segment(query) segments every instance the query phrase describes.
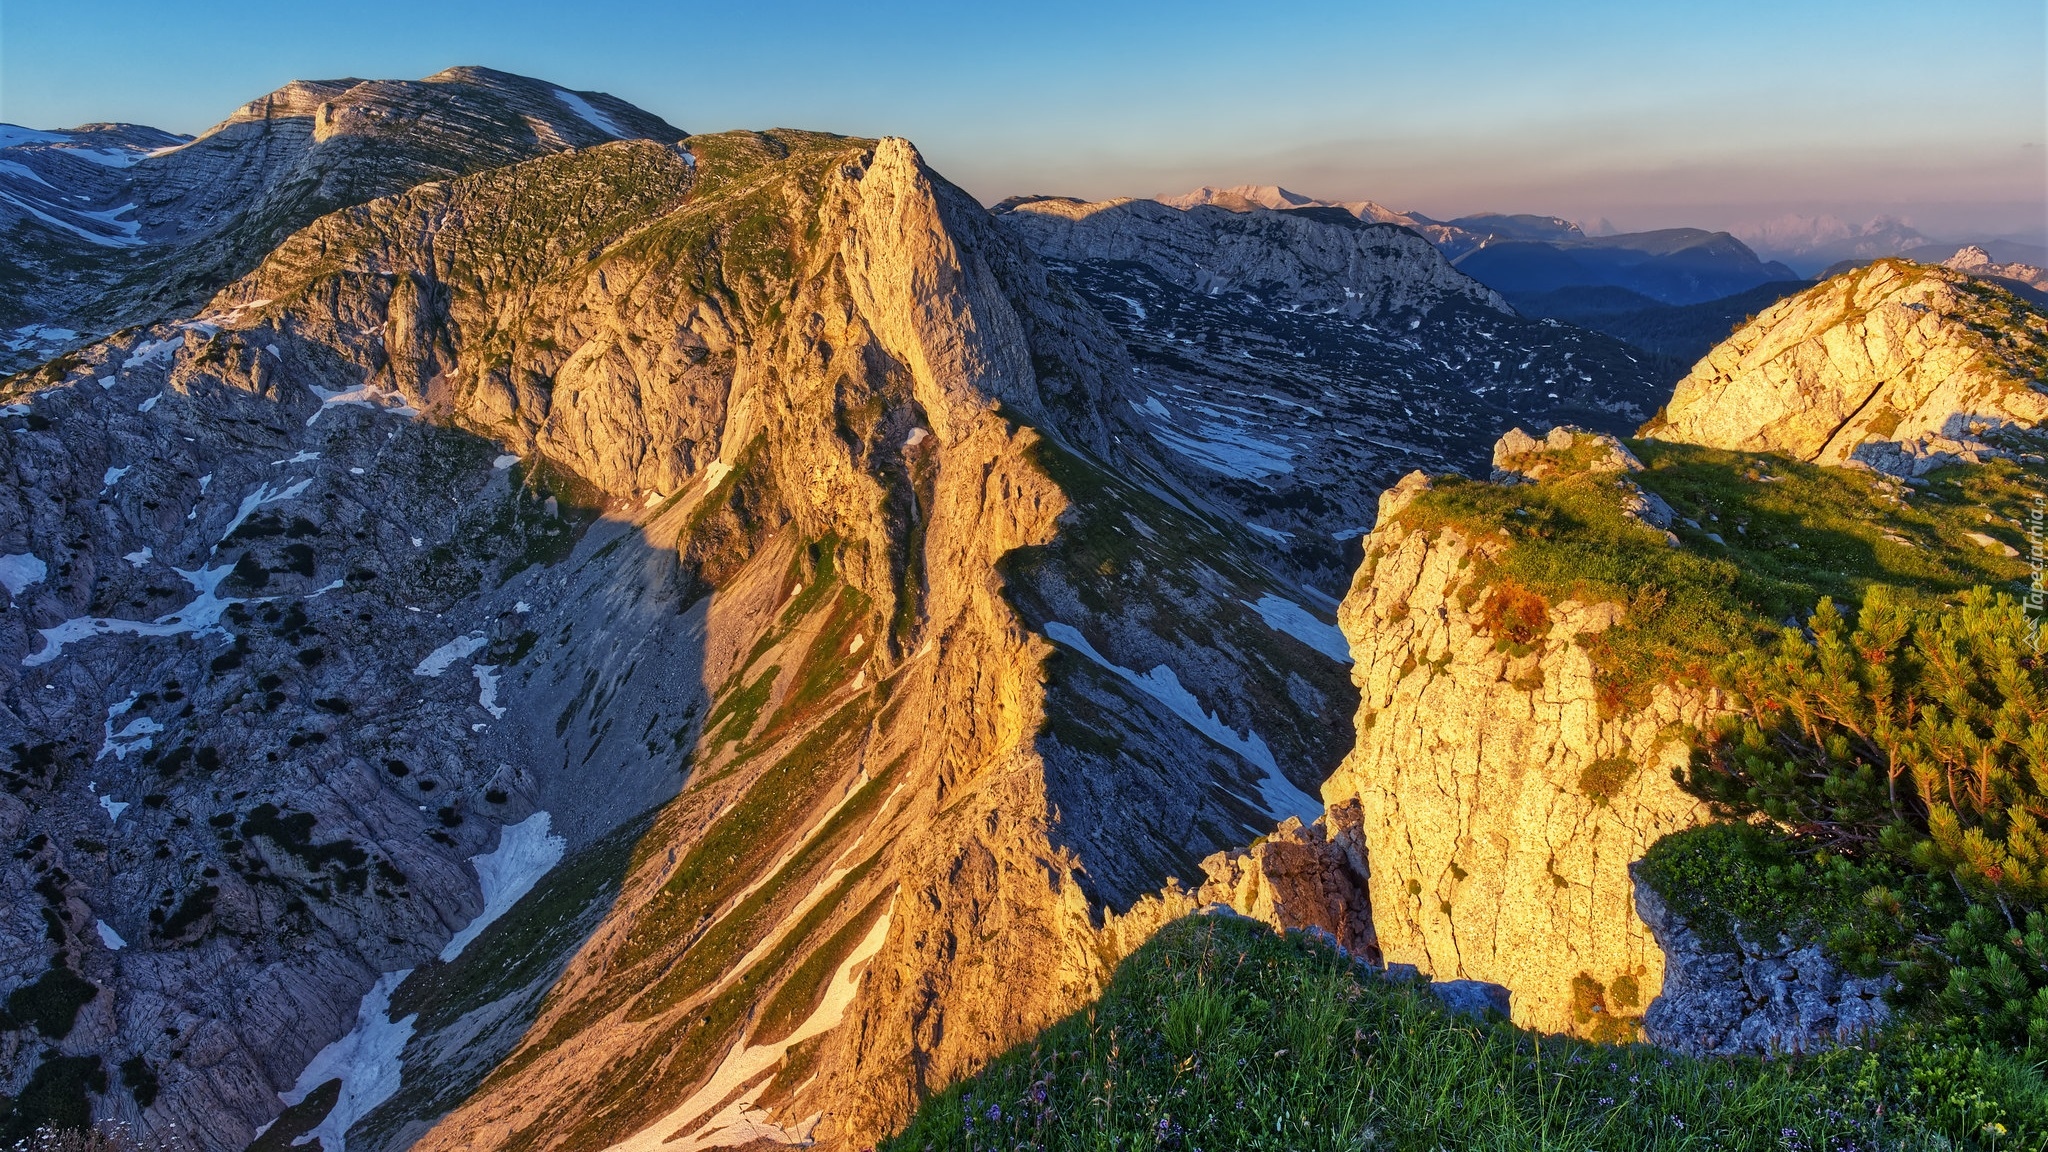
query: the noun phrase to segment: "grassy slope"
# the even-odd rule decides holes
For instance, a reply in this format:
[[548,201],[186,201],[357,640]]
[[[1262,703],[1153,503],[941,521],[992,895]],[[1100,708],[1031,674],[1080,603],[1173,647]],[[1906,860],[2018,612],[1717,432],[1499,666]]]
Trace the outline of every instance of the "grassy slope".
[[2048,1082],[2010,1057],[1931,1047],[1844,1048],[1792,1059],[1692,1060],[1643,1046],[1614,1048],[1451,1016],[1418,988],[1363,977],[1332,950],[1237,919],[1193,917],[1170,926],[1122,964],[1104,998],[930,1102],[887,1150],[960,1149],[1680,1149],[2022,1148],[2048,1143]]
[[1803,620],[1823,595],[1853,606],[1873,583],[1896,588],[1913,600],[1946,600],[1977,584],[2017,593],[2028,572],[2023,561],[1993,553],[1964,534],[1977,531],[2024,549],[2019,520],[2026,502],[2046,489],[2040,471],[2006,461],[1942,470],[1924,490],[1909,490],[1866,471],[1817,467],[1781,457],[1634,440],[1647,469],[1630,479],[1666,499],[1684,519],[1674,528],[1683,546],[1669,547],[1665,535],[1621,514],[1616,476],[1576,473],[1529,485],[1501,486],[1451,478],[1420,497],[1400,517],[1409,527],[1430,532],[1447,526],[1506,545],[1476,566],[1471,588],[1510,579],[1547,600],[1610,601],[1628,606],[1623,623],[1589,643],[1603,674],[1603,703],[1612,709],[1640,704],[1657,680],[1701,680],[1736,649],[1769,642],[1787,619]]

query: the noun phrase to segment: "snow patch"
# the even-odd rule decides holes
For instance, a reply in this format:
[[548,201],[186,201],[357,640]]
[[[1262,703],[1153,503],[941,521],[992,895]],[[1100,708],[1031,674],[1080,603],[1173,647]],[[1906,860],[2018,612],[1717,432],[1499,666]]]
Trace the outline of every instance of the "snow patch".
[[356,1025],[347,1035],[323,1048],[306,1067],[291,1090],[278,1095],[288,1105],[297,1105],[322,1085],[338,1077],[342,1082],[338,1100],[319,1125],[293,1142],[297,1146],[317,1141],[326,1152],[346,1152],[344,1137],[349,1128],[398,1091],[401,1081],[401,1054],[413,1033],[416,1013],[394,1022],[389,1018],[390,996],[411,973],[411,968],[383,974],[361,1002]]
[[109,489],[114,485],[125,475],[132,470],[133,466],[127,467],[109,467],[103,475],[103,492]]
[[95,920],[96,931],[104,946],[111,951],[117,951],[126,946],[126,941],[110,926],[103,920]]
[[[314,482],[310,477],[287,487],[274,488],[267,482],[260,484],[256,490],[242,500],[235,515],[220,538],[224,543],[259,507],[293,498],[304,492]],[[210,474],[201,481],[202,495],[211,479]]]
[[905,449],[914,448],[930,436],[928,430],[921,426],[913,428],[906,438],[903,445]]
[[501,827],[498,847],[489,853],[469,857],[481,885],[485,908],[447,943],[438,956],[444,963],[452,961],[489,925],[504,914],[562,859],[568,845],[564,838],[551,833],[551,817],[547,811],[537,811],[522,822]]
[[629,135],[606,115],[594,107],[584,98],[570,91],[558,89],[555,94],[559,100],[589,124],[617,139],[625,139]]
[[1115,664],[1100,654],[1077,629],[1059,622],[1048,622],[1045,627],[1047,637],[1071,648],[1145,692],[1212,741],[1236,753],[1264,773],[1258,785],[1267,811],[1278,820],[1290,815],[1298,816],[1307,825],[1322,814],[1322,805],[1291,783],[1280,771],[1267,743],[1252,729],[1241,736],[1204,707],[1180,682],[1170,668],[1161,664],[1145,675]]
[[143,568],[153,559],[153,551],[151,547],[145,546],[139,550],[125,554],[122,558],[135,568]]
[[158,362],[168,362],[183,339],[181,335],[167,339],[145,341],[137,345],[120,366],[121,372]]
[[109,816],[111,822],[117,822],[122,814],[130,804],[114,800],[110,795],[103,794],[99,798],[99,803]]
[[[47,224],[72,234],[96,246],[106,248],[125,248],[141,246],[144,242],[133,232],[139,229],[139,225],[126,222],[106,221],[123,230],[123,234],[111,236],[89,230],[39,209],[27,200],[5,191],[0,191],[0,199],[25,211]],[[105,214],[62,209],[74,215],[89,218],[96,218]]]
[[481,632],[457,637],[439,647],[425,657],[413,670],[415,676],[439,677],[456,661],[466,657],[485,646],[487,639]]
[[290,458],[273,462],[273,466],[282,466],[313,462],[320,459],[321,452],[302,450]]
[[354,405],[411,417],[420,416],[419,410],[413,408],[401,393],[379,389],[367,384],[348,389],[334,390],[311,384],[307,386],[321,401],[321,407],[306,420],[307,427],[312,426],[327,409],[347,405]]
[[1256,602],[1240,601],[1254,609],[1269,627],[1294,637],[1310,647],[1341,663],[1352,663],[1348,641],[1339,629],[1318,619],[1303,607],[1283,597],[1267,593]]
[[494,470],[507,470],[519,462],[521,458],[515,454],[500,454],[494,460],[492,466]]
[[153,410],[158,404],[164,396],[164,392],[159,392],[141,403],[136,410],[140,413],[147,413]]
[[705,483],[706,490],[715,489],[718,485],[732,470],[731,466],[722,461],[715,460],[707,467]]
[[114,727],[114,719],[127,713],[139,698],[139,692],[131,692],[127,698],[109,707],[104,725],[105,742],[94,760],[104,759],[109,753],[122,762],[129,753],[149,750],[153,745],[153,735],[164,731],[163,725],[145,716],[135,719],[117,733]]
[[495,718],[503,718],[507,709],[497,703],[500,671],[496,665],[472,665],[472,671],[479,685],[479,705]]
[[33,554],[18,554],[0,555],[0,585],[6,588],[11,597],[19,597],[26,588],[45,579],[48,571],[46,563]]
[[42,143],[68,143],[72,138],[67,134],[31,129],[14,124],[0,123],[0,148],[12,147],[23,144]]
[[1265,526],[1254,522],[1246,521],[1243,525],[1252,532],[1280,543],[1286,543],[1294,538],[1293,534]]
[[219,583],[232,570],[232,566],[224,565],[216,569],[174,570],[195,588],[197,595],[187,605],[152,622],[104,618],[73,618],[53,627],[39,630],[45,641],[44,649],[23,658],[22,666],[38,666],[55,660],[67,645],[90,636],[120,633],[156,637],[192,634],[226,633],[217,624],[228,606],[242,601],[235,598],[220,598],[215,594]]
[[[780,1062],[791,1047],[838,1028],[857,993],[868,961],[881,950],[893,917],[893,903],[835,971],[820,1005],[787,1037],[774,1043],[748,1046],[742,1042],[734,1044],[710,1080],[680,1106],[630,1138],[613,1145],[604,1152],[696,1152],[705,1148],[745,1144],[763,1138],[790,1145],[806,1145],[819,1117],[812,1116],[790,1130],[771,1123],[766,1113],[752,1107],[762,1085],[741,1093],[731,1104],[709,1116],[706,1112]],[[685,1134],[683,1126],[702,1120],[695,1129]]]
[[1234,478],[1255,480],[1272,475],[1291,473],[1293,452],[1284,446],[1252,436],[1239,429],[1212,421],[1203,421],[1193,434],[1166,427],[1152,427],[1151,433],[1166,446],[1205,468]]

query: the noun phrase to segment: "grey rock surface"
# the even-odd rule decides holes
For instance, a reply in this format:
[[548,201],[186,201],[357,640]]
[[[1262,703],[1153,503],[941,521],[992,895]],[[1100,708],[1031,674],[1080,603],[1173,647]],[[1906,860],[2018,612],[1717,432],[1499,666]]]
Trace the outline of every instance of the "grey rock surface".
[[1711,946],[1698,931],[1671,910],[1633,867],[1637,910],[1665,952],[1666,968],[1662,992],[1649,1005],[1642,1024],[1645,1037],[1654,1044],[1691,1055],[1765,1054],[1804,1051],[1857,1040],[1885,1025],[1892,1016],[1884,997],[1896,984],[1888,974],[1873,978],[1849,975],[1816,942],[1798,946],[1782,935],[1773,943],[1752,942],[1737,926],[1734,949]]
[[1564,422],[1621,434],[1654,409],[1665,390],[1639,356],[1616,340],[1553,322],[1520,319],[1491,291],[1457,271],[1425,238],[1401,225],[1362,222],[1341,208],[1236,212],[1205,204],[1182,210],[1152,201],[1086,202],[1043,198],[999,204],[996,215],[1106,318],[1129,351],[1131,388],[1119,400],[1118,418],[1140,434],[1123,441],[1125,452],[1148,454],[1162,481],[1200,493],[1217,514],[1245,524],[1273,562],[1333,601],[1347,586],[1381,491],[1412,470],[1484,475],[1495,438],[1518,423],[1541,429]]

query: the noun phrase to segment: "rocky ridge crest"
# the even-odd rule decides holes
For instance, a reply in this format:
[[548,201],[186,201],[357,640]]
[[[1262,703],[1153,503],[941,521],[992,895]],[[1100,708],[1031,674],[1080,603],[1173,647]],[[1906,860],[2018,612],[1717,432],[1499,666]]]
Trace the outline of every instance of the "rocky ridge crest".
[[1663,414],[1641,430],[1648,437],[1742,451],[1776,452],[1822,464],[1864,464],[1894,475],[1917,476],[1950,461],[1974,461],[1996,448],[1986,439],[2009,427],[2034,427],[2048,417],[2048,326],[2038,312],[2003,290],[1950,270],[1889,258],[1846,273],[1772,306],[1717,347],[1678,384]]

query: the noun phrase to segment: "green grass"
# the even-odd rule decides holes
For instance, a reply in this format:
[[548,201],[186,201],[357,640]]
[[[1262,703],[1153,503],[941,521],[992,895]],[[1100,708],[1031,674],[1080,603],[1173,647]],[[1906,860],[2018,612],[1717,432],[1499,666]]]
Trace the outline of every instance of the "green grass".
[[1701,526],[1677,525],[1683,547],[1670,547],[1664,534],[1622,514],[1619,475],[1570,474],[1529,485],[1502,486],[1450,477],[1416,499],[1399,517],[1413,531],[1454,527],[1475,540],[1490,537],[1502,545],[1490,559],[1475,560],[1468,590],[1475,600],[1487,587],[1513,584],[1553,604],[1565,599],[1625,605],[1624,621],[1586,643],[1600,673],[1601,706],[1610,714],[1641,705],[1659,680],[1703,679],[1730,653],[1770,642],[1786,618],[1802,619],[1823,594],[1854,604],[1873,583],[1895,587],[1914,600],[1945,600],[1975,585],[2008,585],[2024,576],[2025,566],[1967,541],[1964,532],[1985,530],[1983,509],[1963,501],[1993,497],[2013,506],[2041,488],[2040,478],[2008,463],[1945,470],[1926,492],[1895,496],[1896,485],[1864,471],[1813,466],[1784,458],[1649,441],[1630,442],[1648,468],[1631,478]]
[[1874,1050],[1850,1047],[1783,1059],[1687,1059],[1644,1046],[1610,1047],[1451,1016],[1420,988],[1363,978],[1331,950],[1236,919],[1194,917],[1170,925],[1121,965],[1101,1001],[992,1062],[982,1073],[931,1099],[884,1151],[992,1149],[1387,1150],[1786,1150],[2039,1148],[2048,1140],[2048,1087],[2039,1071],[2012,1057],[1891,1038]]
[[621,967],[637,963],[689,939],[697,927],[775,856],[793,814],[812,809],[848,764],[839,754],[846,742],[863,730],[871,711],[863,699],[849,702],[768,769],[737,803],[719,817],[677,865],[669,879],[639,911],[614,962]]

